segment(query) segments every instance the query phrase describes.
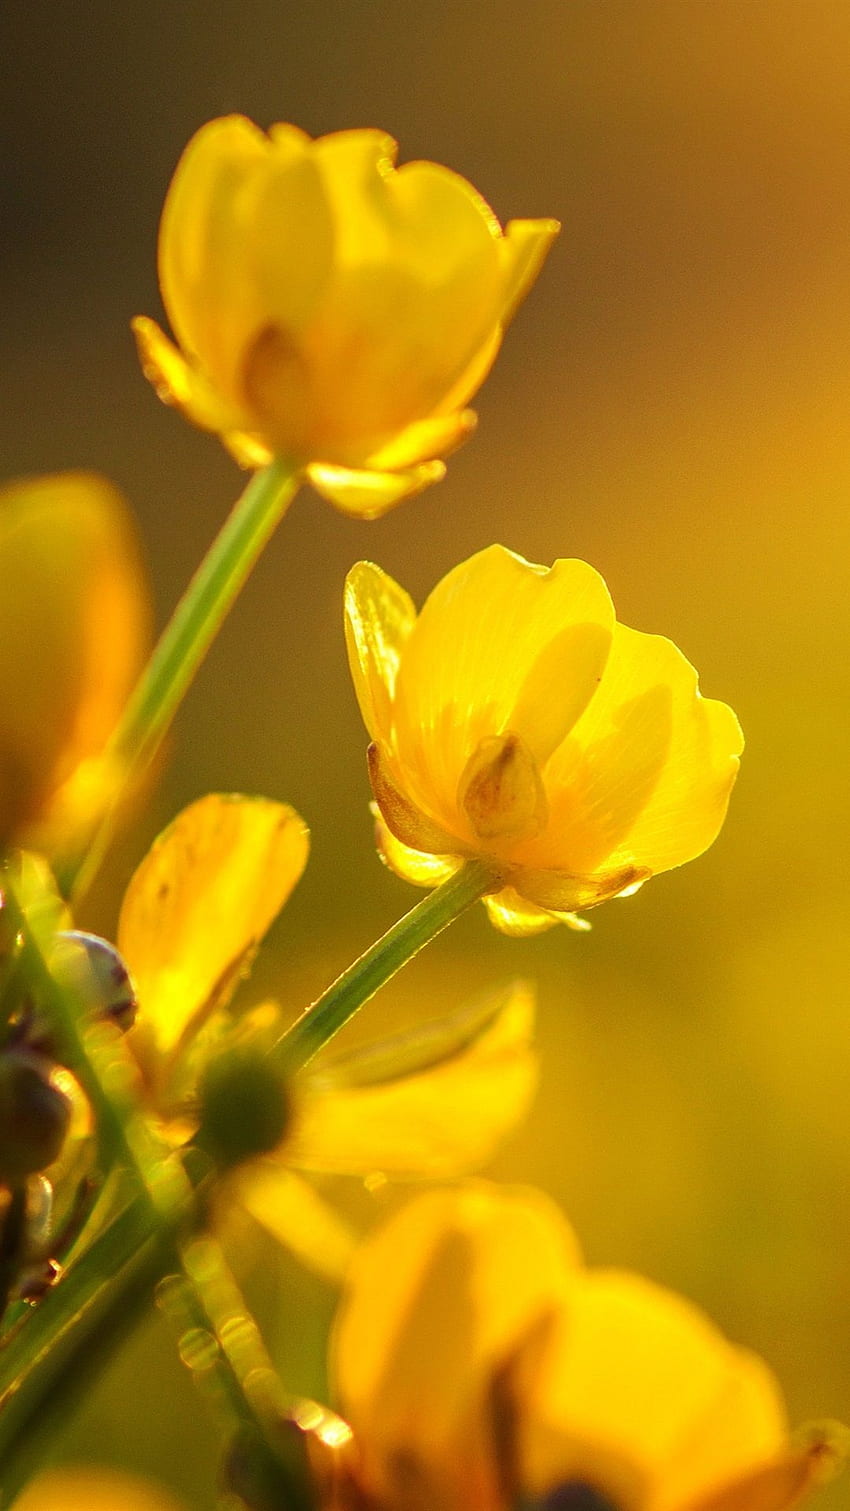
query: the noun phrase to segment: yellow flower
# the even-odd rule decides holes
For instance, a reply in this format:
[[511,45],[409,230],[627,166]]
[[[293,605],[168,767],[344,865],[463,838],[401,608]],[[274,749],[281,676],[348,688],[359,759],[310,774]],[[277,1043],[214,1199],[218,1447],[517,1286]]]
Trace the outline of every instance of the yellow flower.
[[406,592],[376,566],[364,561],[353,567],[346,584],[346,634],[354,686],[370,737],[370,776],[379,815],[379,845],[388,864],[406,879],[427,886],[440,882],[472,856],[492,863],[495,893],[485,899],[492,921],[508,933],[531,933],[609,898],[636,890],[647,877],[696,857],[712,843],[723,821],[743,742],[737,719],[727,705],[700,697],[695,671],[669,640],[619,625],[603,578],[583,561],[562,560],[546,570],[494,545],[452,570],[432,592],[419,616]]
[[147,637],[147,607],[135,538],[127,508],[115,490],[100,477],[71,473],[17,481],[0,492],[0,850],[15,842],[54,850],[95,818],[114,793],[121,777],[106,757],[106,747],[140,668]]
[[267,135],[240,115],[211,121],[197,132],[180,160],[165,201],[158,243],[161,296],[180,350],[146,317],[134,321],[143,367],[159,394],[201,428],[218,433],[241,465],[261,466],[277,455],[306,470],[316,489],[351,514],[372,516],[443,476],[442,458],[465,438],[475,422],[465,405],[483,381],[496,355],[504,327],[535,277],[558,227],[552,220],[510,222],[503,233],[492,211],[468,182],[442,166],[420,161],[395,170],[396,143],[378,130],[347,130],[312,141],[294,125],[274,124]]
[[183,1504],[163,1488],[139,1477],[112,1469],[74,1467],[62,1470],[52,1470],[38,1475],[15,1501],[16,1511],[181,1511]]
[[[228,1193],[273,1233],[336,1278],[349,1259],[349,1233],[296,1171],[417,1178],[448,1175],[480,1167],[525,1112],[536,1085],[536,1059],[531,1045],[534,997],[526,983],[516,982],[434,1025],[318,1064],[299,1073],[291,1086],[291,1121],[281,1149],[234,1172]],[[197,1119],[195,1102],[200,1074],[213,1056],[271,1040],[282,1027],[278,1006],[268,1003],[234,1014],[229,1001],[264,935],[300,877],[308,855],[308,831],[293,809],[266,799],[211,794],[190,805],[158,839],[130,882],[121,910],[117,944],[134,980],[140,1011],[129,1037],[147,1086],[149,1105],[177,1136],[190,1137]]]
[[694,1305],[632,1273],[583,1267],[572,1232],[549,1201],[534,1192],[502,1190],[478,1184],[419,1195],[357,1250],[337,1320],[331,1358],[340,1402],[358,1448],[352,1505],[398,1511],[427,1506],[446,1511],[509,1511],[518,1504],[572,1511],[784,1511],[837,1464],[840,1429],[813,1434],[806,1443],[789,1440],[780,1392],[767,1366],[756,1356],[728,1342]]

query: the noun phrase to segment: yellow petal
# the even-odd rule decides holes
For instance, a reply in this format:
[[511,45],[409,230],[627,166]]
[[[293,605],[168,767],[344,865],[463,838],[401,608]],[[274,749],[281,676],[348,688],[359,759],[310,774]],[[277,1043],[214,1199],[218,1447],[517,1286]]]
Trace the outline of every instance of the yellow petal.
[[424,887],[434,887],[454,874],[462,863],[460,859],[421,852],[405,844],[393,834],[384,822],[377,805],[373,803],[372,808],[375,819],[375,843],[382,860],[396,875],[413,884]]
[[443,857],[464,854],[466,848],[458,839],[434,823],[406,797],[394,780],[392,770],[382,748],[374,742],[367,752],[370,780],[375,798],[375,803],[387,828],[404,846],[415,854],[422,853],[435,854]]
[[143,372],[163,402],[173,406],[199,428],[213,432],[228,431],[244,422],[244,416],[226,404],[202,373],[183,356],[152,319],[138,315],[131,323]]
[[510,321],[535,280],[556,236],[560,230],[560,222],[550,219],[537,220],[513,220],[506,225],[504,237],[500,245],[503,274],[503,300],[501,318],[503,326]]
[[695,669],[669,640],[617,626],[612,651],[600,688],[573,733],[553,757],[545,773],[552,817],[547,835],[524,850],[522,860],[530,866],[557,865],[569,857],[568,869],[588,873],[603,863],[610,870],[631,864],[655,873],[699,855],[712,843],[722,825],[744,742],[735,716],[726,705],[700,697]]
[[479,1183],[448,1190],[435,1190],[414,1199],[368,1239],[356,1252],[332,1340],[331,1362],[343,1411],[362,1443],[367,1481],[392,1502],[395,1472],[412,1472],[422,1483],[425,1504],[489,1504],[482,1496],[494,1479],[487,1408],[492,1372],[539,1321],[561,1306],[579,1259],[574,1238],[556,1209],[537,1193],[491,1188]]
[[558,561],[550,571],[530,564],[501,546],[493,546],[475,555],[448,574],[429,596],[405,647],[396,688],[397,751],[411,778],[408,794],[413,799],[431,797],[431,816],[451,829],[458,779],[480,739],[510,730],[519,735],[542,763],[556,741],[563,738],[597,688],[613,626],[613,609],[603,579],[583,561]]
[[268,1232],[279,1242],[294,1253],[306,1266],[337,1285],[347,1272],[355,1247],[354,1235],[334,1210],[311,1186],[281,1165],[267,1160],[257,1160],[238,1171],[228,1180],[224,1193],[225,1204],[235,1200]]
[[71,473],[19,481],[0,492],[0,766],[0,846],[28,829],[33,843],[53,847],[92,820],[110,799],[121,774],[104,760],[104,752],[139,670],[147,636],[148,616],[137,549],[129,515],[120,496],[105,480],[92,475]]
[[133,876],[125,896],[119,921],[118,946],[134,977],[141,1011],[134,1035],[141,1055],[153,1069],[234,986],[239,974],[305,869],[309,836],[301,818],[288,806],[260,798],[213,794],[194,802],[161,834]]
[[438,457],[445,457],[465,442],[477,425],[477,415],[469,409],[458,411],[414,423],[406,428],[367,460],[369,469],[393,471],[409,469],[422,462]]
[[555,925],[558,920],[554,913],[526,901],[511,887],[507,887],[494,894],[483,899],[490,921],[501,932],[513,937],[527,937],[543,933]]
[[181,157],[164,204],[159,241],[159,268],[163,301],[176,336],[189,355],[198,358],[228,405],[241,406],[245,353],[252,338],[269,326],[296,329],[307,317],[327,279],[332,260],[333,234],[327,199],[305,135],[292,128],[276,128],[272,140],[242,116],[231,116],[210,122],[195,134]]
[[702,1312],[677,1296],[633,1274],[605,1270],[584,1272],[578,1279],[549,1339],[547,1351],[522,1406],[524,1481],[535,1494],[576,1477],[606,1490],[606,1465],[620,1463],[645,1484],[645,1503],[660,1511],[682,1511],[681,1494],[706,1491],[774,1456],[786,1438],[786,1422],[776,1382],[761,1360],[730,1345]]
[[369,562],[359,562],[351,570],[346,579],[344,594],[345,632],[349,664],[357,698],[364,721],[373,741],[390,735],[391,706],[401,653],[415,622],[416,610],[408,594],[378,567]]
[[832,1479],[842,1468],[848,1453],[848,1431],[833,1422],[812,1429],[803,1443],[792,1442],[785,1451],[772,1461],[744,1475],[694,1504],[688,1506],[687,1511],[790,1511],[799,1504],[811,1489]]
[[[292,1133],[286,1142],[285,1159],[305,1169],[366,1175],[378,1171],[398,1177],[437,1177],[468,1172],[484,1164],[528,1109],[537,1081],[537,1061],[532,1046],[534,995],[527,983],[515,982],[448,1021],[425,1026],[414,1044],[391,1041],[375,1049],[390,1066],[377,1084],[346,1085],[347,1076],[368,1074],[369,1064],[357,1056],[304,1080]],[[433,1063],[409,1074],[392,1074],[393,1053],[428,1050],[428,1029],[438,1041],[430,1053],[440,1055]],[[453,1034],[461,1040],[453,1052],[442,1049],[443,1037]]]
[[317,492],[345,513],[360,518],[377,518],[404,499],[415,495],[434,483],[441,481],[445,474],[443,462],[431,460],[402,472],[382,472],[348,468],[317,462],[307,467],[307,476]]
[[49,1471],[38,1475],[15,1500],[16,1511],[120,1511],[170,1511],[181,1511],[182,1504],[163,1488],[140,1478],[111,1468],[75,1468]]

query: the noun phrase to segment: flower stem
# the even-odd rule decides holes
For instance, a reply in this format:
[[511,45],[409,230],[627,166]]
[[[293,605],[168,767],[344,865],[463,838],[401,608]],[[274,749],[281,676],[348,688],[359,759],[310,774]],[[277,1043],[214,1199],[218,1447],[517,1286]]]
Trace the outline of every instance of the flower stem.
[[482,861],[470,861],[413,908],[348,968],[325,992],[278,1040],[275,1049],[290,1073],[307,1063],[371,997],[429,942],[480,898],[494,888],[493,871]]
[[[224,620],[297,489],[300,479],[297,470],[284,459],[277,459],[253,477],[226,520],[177,605],[130,700],[112,743],[112,754],[125,786],[152,761],[182,700]],[[111,838],[114,813],[108,813],[87,852],[67,859],[59,878],[65,892],[78,899],[92,881]]]

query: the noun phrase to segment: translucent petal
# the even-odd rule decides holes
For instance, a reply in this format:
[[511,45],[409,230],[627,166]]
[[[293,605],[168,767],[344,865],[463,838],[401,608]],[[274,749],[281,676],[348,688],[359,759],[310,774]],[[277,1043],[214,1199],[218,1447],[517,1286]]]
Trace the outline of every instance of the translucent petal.
[[318,493],[345,513],[358,518],[377,518],[406,498],[414,496],[432,484],[441,481],[445,474],[445,467],[441,461],[430,461],[403,472],[372,472],[316,463],[307,468],[307,476]]
[[140,1054],[156,1065],[233,987],[245,964],[300,878],[308,855],[308,833],[300,817],[287,806],[261,798],[213,794],[194,802],[161,834],[133,876],[124,898],[118,929],[118,946],[134,977],[141,1007],[134,1035]]
[[359,562],[349,571],[344,588],[345,633],[349,664],[356,694],[364,721],[373,741],[389,737],[391,726],[391,705],[401,653],[415,622],[416,610],[408,594],[387,574],[370,562]]
[[477,417],[472,410],[460,410],[441,416],[417,422],[407,427],[367,460],[370,469],[391,471],[410,468],[421,462],[450,454],[468,438],[477,425]]
[[244,354],[251,339],[269,325],[296,330],[308,316],[328,278],[333,252],[333,229],[325,192],[306,136],[293,128],[276,130],[272,140],[243,117],[233,116],[209,122],[190,141],[177,167],[164,206],[160,230],[159,263],[163,300],[175,333],[188,353],[197,357],[229,404],[240,406]]
[[[456,1175],[481,1167],[526,1112],[537,1082],[537,1059],[531,1045],[534,1013],[534,991],[524,982],[515,982],[451,1019],[427,1025],[414,1044],[408,1039],[377,1046],[379,1080],[369,1083],[361,1078],[369,1072],[361,1056],[338,1062],[331,1073],[321,1071],[304,1081],[295,1125],[285,1150],[287,1161],[307,1169],[366,1175],[374,1171],[410,1178]],[[406,1073],[392,1075],[393,1055],[409,1055],[416,1049],[433,1057],[432,1061]],[[361,1084],[346,1084],[346,1069]]]
[[551,219],[537,220],[514,220],[508,223],[500,247],[503,275],[503,298],[501,321],[503,326],[509,323],[538,275],[543,263],[560,228],[559,222]]
[[39,1473],[15,1501],[16,1511],[118,1511],[186,1511],[185,1506],[163,1487],[113,1468],[70,1467]]
[[449,573],[429,596],[406,647],[398,677],[396,696],[397,751],[409,777],[408,794],[415,801],[429,798],[435,819],[452,829],[458,778],[480,739],[513,729],[542,762],[556,740],[563,737],[595,691],[613,626],[613,608],[602,577],[582,561],[559,561],[549,570],[531,565],[501,546],[493,546],[475,555]]
[[466,854],[466,848],[453,836],[431,821],[428,816],[410,802],[395,781],[391,763],[387,759],[381,746],[374,742],[367,752],[370,779],[376,804],[386,827],[410,852],[432,854],[443,857]]
[[406,845],[394,836],[382,820],[378,810],[376,814],[375,837],[377,848],[386,865],[404,880],[423,887],[434,887],[454,874],[462,861],[441,855],[420,852]]
[[491,923],[501,932],[513,937],[523,937],[536,935],[545,932],[556,924],[558,919],[551,911],[543,909],[525,900],[511,887],[506,887],[499,892],[483,899]]
[[[704,1314],[681,1298],[633,1274],[604,1270],[583,1272],[551,1334],[535,1380],[528,1383],[521,1420],[525,1440],[521,1446],[526,1485],[536,1492],[573,1477],[601,1480],[593,1464],[622,1461],[645,1483],[646,1502],[668,1511],[681,1511],[677,1487],[683,1488],[683,1474],[694,1487],[702,1474],[705,1488],[773,1455],[785,1440],[785,1420],[775,1381],[763,1364],[729,1345]],[[700,1424],[719,1426],[717,1444],[701,1439]],[[689,1443],[701,1456],[702,1470],[685,1462]]]
[[79,472],[22,480],[0,491],[0,647],[0,845],[26,833],[38,848],[53,848],[91,821],[113,796],[122,773],[104,759],[104,751],[137,675],[147,642],[148,612],[134,532],[124,501],[104,479]]
[[331,1362],[343,1411],[364,1446],[366,1477],[392,1502],[396,1465],[424,1471],[425,1504],[490,1504],[480,1496],[485,1485],[492,1492],[493,1467],[488,1404],[491,1378],[495,1368],[539,1320],[562,1306],[578,1261],[575,1239],[555,1208],[537,1193],[472,1185],[432,1191],[413,1200],[365,1241],[355,1255],[332,1341]]
[[305,1181],[281,1165],[270,1160],[255,1161],[234,1174],[227,1182],[228,1199],[233,1198],[282,1245],[292,1251],[306,1266],[337,1285],[346,1274],[355,1246],[354,1235],[332,1207]]
[[226,404],[206,378],[168,339],[156,323],[147,317],[138,316],[131,323],[144,375],[154,388],[161,401],[172,406],[199,428],[213,432],[227,431],[245,422],[246,416]]
[[610,658],[599,690],[571,735],[553,757],[545,773],[552,817],[547,834],[523,849],[521,860],[529,866],[562,866],[587,875],[603,864],[612,871],[631,863],[654,873],[693,858],[711,844],[722,825],[744,742],[735,716],[726,705],[700,697],[695,669],[669,640],[617,626]]

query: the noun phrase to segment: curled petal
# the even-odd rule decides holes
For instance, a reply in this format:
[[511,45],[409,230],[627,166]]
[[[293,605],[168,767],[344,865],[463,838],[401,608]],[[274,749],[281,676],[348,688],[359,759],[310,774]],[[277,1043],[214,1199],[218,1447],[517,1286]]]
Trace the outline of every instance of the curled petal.
[[302,874],[308,854],[308,834],[302,820],[290,807],[264,799],[214,793],[188,806],[160,836],[136,872],[126,892],[119,921],[118,946],[135,979],[141,1011],[133,1036],[143,1060],[154,1075],[164,1060],[214,1007],[230,996],[240,973]]
[[286,1148],[287,1161],[307,1169],[366,1175],[376,1172],[409,1178],[446,1176],[474,1170],[487,1161],[506,1134],[521,1120],[532,1098],[537,1078],[537,1062],[531,1043],[534,1013],[534,992],[524,982],[516,982],[448,1019],[425,1025],[423,1029],[343,1059],[304,1080],[296,1110],[296,1122]]
[[409,595],[378,567],[369,562],[359,562],[347,575],[344,594],[346,644],[350,669],[363,719],[373,740],[388,738],[391,732],[391,706],[401,654],[415,622],[417,612]]
[[404,499],[416,495],[432,484],[441,480],[445,474],[444,464],[436,459],[399,472],[354,469],[317,462],[310,465],[306,470],[308,478],[317,492],[345,513],[358,518],[378,518]]
[[553,219],[533,220],[511,220],[505,227],[505,234],[500,246],[503,269],[503,289],[502,324],[508,324],[536,278],[560,228],[559,222]]
[[124,501],[104,479],[80,472],[23,480],[0,491],[0,645],[0,846],[25,836],[42,848],[55,849],[95,819],[119,787],[123,775],[105,751],[137,675],[147,641],[148,613],[134,531]]

